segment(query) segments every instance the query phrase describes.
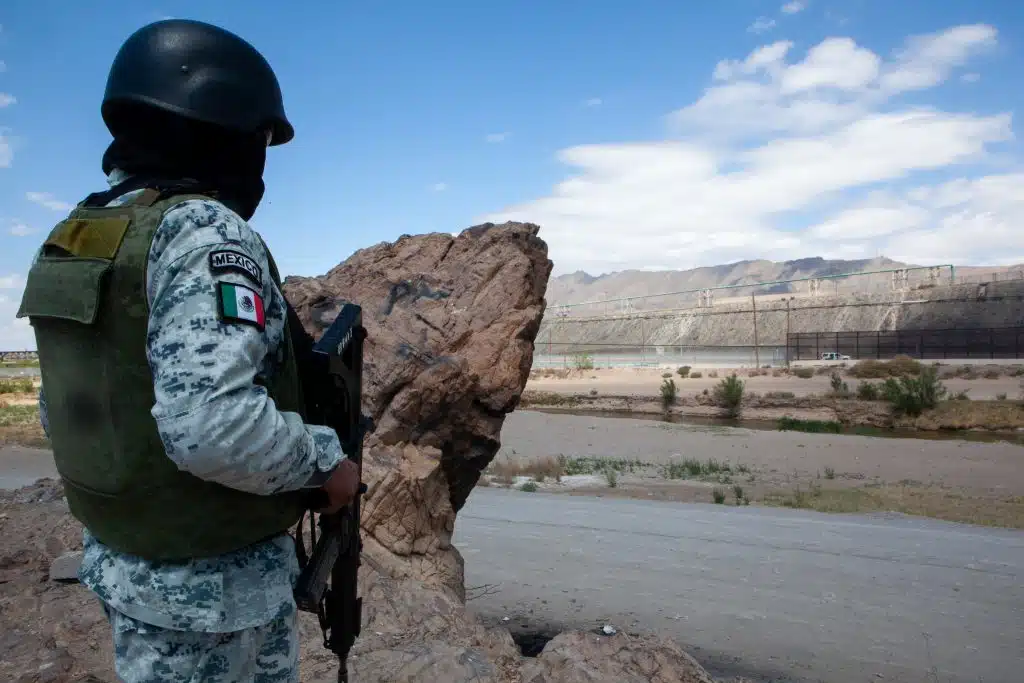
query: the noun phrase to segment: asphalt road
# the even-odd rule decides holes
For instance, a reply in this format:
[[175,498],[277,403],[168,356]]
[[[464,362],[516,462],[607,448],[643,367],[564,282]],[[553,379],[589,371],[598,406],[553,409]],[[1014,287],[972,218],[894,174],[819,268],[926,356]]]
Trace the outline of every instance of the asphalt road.
[[677,640],[716,675],[745,675],[761,681],[1020,683],[1024,672],[1024,532],[963,526],[894,516],[838,516],[787,510],[592,498],[480,488],[475,490],[457,520],[454,541],[466,559],[466,586],[490,585],[490,593],[470,600],[468,605],[491,623],[505,622],[514,632],[610,624],[630,632],[661,630]]

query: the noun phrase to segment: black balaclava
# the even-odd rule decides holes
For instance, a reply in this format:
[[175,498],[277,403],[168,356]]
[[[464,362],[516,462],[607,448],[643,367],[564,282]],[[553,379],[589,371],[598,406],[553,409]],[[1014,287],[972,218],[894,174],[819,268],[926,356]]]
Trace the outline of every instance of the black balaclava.
[[262,177],[265,165],[267,142],[263,133],[242,134],[213,125],[186,119],[157,110],[134,107],[118,120],[114,138],[102,157],[103,173],[108,174],[116,168],[131,176],[164,181],[195,181],[199,187],[216,191],[218,200],[228,206],[246,220],[251,219],[262,198],[265,189]]

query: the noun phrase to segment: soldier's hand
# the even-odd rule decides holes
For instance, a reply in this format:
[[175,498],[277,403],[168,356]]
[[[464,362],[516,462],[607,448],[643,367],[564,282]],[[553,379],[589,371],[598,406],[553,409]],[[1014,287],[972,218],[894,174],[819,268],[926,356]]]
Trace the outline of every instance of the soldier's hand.
[[336,512],[353,500],[360,484],[358,466],[352,461],[348,459],[343,459],[322,488],[328,493],[329,506],[317,512],[330,514]]

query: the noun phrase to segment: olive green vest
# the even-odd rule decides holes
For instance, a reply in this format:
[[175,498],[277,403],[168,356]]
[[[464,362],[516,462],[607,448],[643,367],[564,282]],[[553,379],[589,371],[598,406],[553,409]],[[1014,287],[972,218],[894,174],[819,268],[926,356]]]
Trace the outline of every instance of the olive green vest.
[[[299,521],[304,507],[299,493],[262,496],[228,488],[181,471],[166,454],[150,411],[155,401],[152,377],[146,354],[149,307],[146,294],[146,272],[150,245],[164,213],[172,206],[198,195],[180,195],[158,201],[156,190],[145,190],[136,201],[118,208],[76,208],[51,231],[35,264],[30,269],[18,317],[29,317],[37,342],[53,452],[72,514],[100,541],[116,550],[155,560],[175,560],[211,556],[232,551],[282,533]],[[266,389],[280,410],[305,413],[291,338],[286,331],[283,363]],[[280,286],[280,275],[268,251],[272,278]]]

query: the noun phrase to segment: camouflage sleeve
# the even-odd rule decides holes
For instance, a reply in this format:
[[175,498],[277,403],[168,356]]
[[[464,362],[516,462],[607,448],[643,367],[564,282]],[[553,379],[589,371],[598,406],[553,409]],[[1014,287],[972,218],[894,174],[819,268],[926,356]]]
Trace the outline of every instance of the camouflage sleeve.
[[269,275],[268,258],[256,233],[239,217],[212,200],[190,200],[174,207],[166,213],[150,248],[147,275],[147,292],[150,310],[147,350],[154,381],[155,403],[152,409],[166,452],[179,468],[207,480],[252,493],[267,494],[319,485],[343,457],[338,437],[330,428],[304,424],[297,413],[280,411],[264,389],[253,382],[255,377],[271,378],[287,329],[284,297]]

